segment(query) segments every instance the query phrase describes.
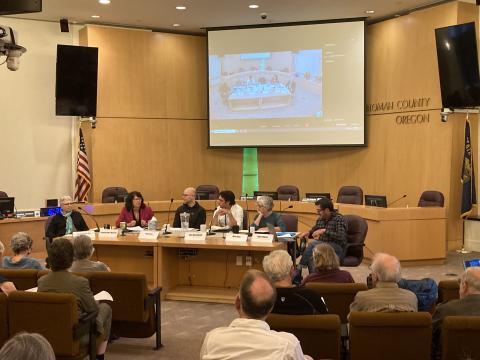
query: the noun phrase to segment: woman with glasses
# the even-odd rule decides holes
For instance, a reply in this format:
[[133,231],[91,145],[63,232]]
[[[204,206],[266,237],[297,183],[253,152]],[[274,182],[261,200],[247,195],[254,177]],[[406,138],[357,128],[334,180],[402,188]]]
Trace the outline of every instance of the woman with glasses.
[[256,231],[269,231],[268,226],[270,224],[273,226],[276,232],[286,231],[286,226],[280,214],[273,211],[274,202],[272,198],[268,196],[259,196],[256,203],[257,209],[258,214],[254,221],[250,226],[254,226]]
[[144,199],[141,193],[137,191],[133,191],[128,194],[125,200],[125,205],[116,221],[116,226],[119,227],[121,222],[125,222],[128,227],[132,227],[137,226],[145,227],[148,225],[148,221],[154,216],[152,209],[144,203]]
[[85,231],[89,229],[82,216],[78,211],[73,210],[73,202],[70,196],[64,196],[60,198],[61,213],[54,215],[49,224],[46,231],[46,237],[51,239],[73,233],[75,231]]

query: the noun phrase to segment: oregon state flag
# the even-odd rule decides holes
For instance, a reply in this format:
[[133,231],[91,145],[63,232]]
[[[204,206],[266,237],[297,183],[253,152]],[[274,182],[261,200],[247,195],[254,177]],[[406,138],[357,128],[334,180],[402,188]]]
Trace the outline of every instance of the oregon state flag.
[[471,214],[472,206],[477,204],[476,197],[475,179],[473,158],[470,135],[470,124],[467,119],[465,126],[465,141],[464,154],[461,177],[462,187],[461,215],[462,218],[464,218]]

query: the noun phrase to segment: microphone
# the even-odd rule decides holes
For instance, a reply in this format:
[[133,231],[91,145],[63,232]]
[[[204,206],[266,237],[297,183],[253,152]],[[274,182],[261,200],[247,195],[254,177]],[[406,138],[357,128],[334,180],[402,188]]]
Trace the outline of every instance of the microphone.
[[172,197],[170,200],[170,203],[168,209],[167,218],[167,222],[166,222],[163,234],[165,235],[167,234],[171,234],[171,232],[167,231],[167,227],[169,223],[169,219],[170,215],[171,207],[174,200]]
[[100,228],[98,223],[92,214],[88,213],[83,207],[79,206],[78,208],[80,211],[81,209],[83,213],[93,220],[97,228],[95,231],[96,232],[100,232]]
[[387,204],[387,207],[389,207],[393,204],[397,202],[406,197],[407,197],[407,194],[404,194],[404,195],[397,199]]
[[211,230],[213,219],[213,215],[210,221],[208,226],[207,235],[212,235],[216,234]]
[[[249,216],[248,199],[248,193],[245,193],[246,212],[247,220],[247,228],[246,230],[250,231],[249,229],[250,225]],[[250,237],[250,234],[249,235]]]

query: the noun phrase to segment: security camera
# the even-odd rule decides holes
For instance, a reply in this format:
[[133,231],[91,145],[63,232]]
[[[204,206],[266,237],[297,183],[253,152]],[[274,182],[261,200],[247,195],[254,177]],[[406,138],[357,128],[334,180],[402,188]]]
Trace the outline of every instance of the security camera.
[[12,71],[18,70],[20,61],[19,58],[26,50],[24,47],[17,44],[18,38],[16,32],[12,28],[3,26],[0,25],[0,57],[5,56],[6,58],[7,68]]
[[448,116],[454,112],[449,108],[442,108],[441,112],[440,113],[440,118],[442,122],[447,122],[448,120]]
[[266,20],[268,16],[266,13],[261,13],[260,16],[262,20]]

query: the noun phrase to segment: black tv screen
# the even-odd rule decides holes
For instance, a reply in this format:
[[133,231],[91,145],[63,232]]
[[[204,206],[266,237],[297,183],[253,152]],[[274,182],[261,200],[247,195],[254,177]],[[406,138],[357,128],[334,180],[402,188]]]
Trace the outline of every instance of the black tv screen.
[[66,45],[57,45],[56,87],[56,115],[63,116],[80,116],[87,117],[96,116],[97,98],[98,51],[98,48]]
[[435,32],[439,73],[442,99],[442,105],[446,108],[463,108],[474,107],[480,105],[480,79],[477,50],[475,22],[462,24],[436,29]]

